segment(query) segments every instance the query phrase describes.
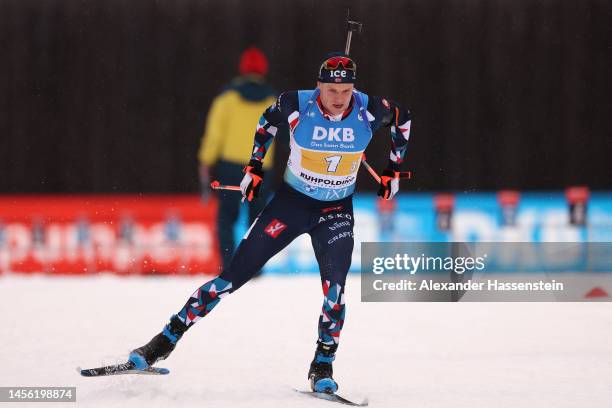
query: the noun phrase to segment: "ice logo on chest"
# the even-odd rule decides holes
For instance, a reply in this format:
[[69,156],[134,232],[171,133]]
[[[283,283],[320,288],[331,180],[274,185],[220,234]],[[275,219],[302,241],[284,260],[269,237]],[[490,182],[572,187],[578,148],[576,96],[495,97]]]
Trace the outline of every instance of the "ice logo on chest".
[[351,128],[326,128],[315,125],[312,136],[313,140],[321,141],[324,140],[342,142],[353,142],[355,138],[354,135],[354,130]]

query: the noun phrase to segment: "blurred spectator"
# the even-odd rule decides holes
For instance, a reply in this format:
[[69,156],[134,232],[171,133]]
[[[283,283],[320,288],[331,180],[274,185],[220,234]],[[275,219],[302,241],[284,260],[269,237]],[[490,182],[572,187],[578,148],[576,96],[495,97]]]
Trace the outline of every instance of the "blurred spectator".
[[126,213],[127,214],[123,214],[119,222],[119,228],[118,233],[120,242],[127,244],[134,244],[134,231],[135,225],[134,220],[131,215]]
[[386,200],[382,197],[378,197],[376,204],[377,209],[379,233],[382,240],[386,241],[388,240],[392,240],[395,229],[395,219],[397,207],[397,200]]
[[76,238],[78,247],[83,247],[90,244],[91,240],[91,226],[88,218],[84,215],[80,215],[77,219],[76,224]]
[[168,213],[164,226],[164,235],[166,242],[176,244],[180,241],[181,235],[181,218],[179,213],[172,211]]
[[[210,193],[211,172],[220,183],[226,185],[239,185],[243,176],[242,170],[251,156],[253,144],[253,137],[262,111],[275,102],[276,98],[275,91],[266,82],[265,77],[268,71],[268,60],[262,51],[255,47],[250,47],[242,53],[239,65],[239,76],[230,82],[223,92],[214,99],[207,117],[205,130],[198,156],[200,164],[199,171],[203,203],[208,200]],[[234,235],[234,226],[238,218],[242,196],[238,191],[218,191],[219,208],[217,216],[217,231],[221,257],[224,268],[228,266],[235,248]],[[253,222],[266,203],[270,192],[269,184],[264,183],[260,193],[260,199],[249,202],[249,226]],[[270,170],[273,164],[272,160],[267,160],[263,170]],[[273,180],[271,176],[265,180]],[[267,157],[275,157],[271,154]]]
[[4,245],[6,240],[5,235],[5,227],[3,222],[1,218],[0,221],[0,247],[1,249]]
[[35,247],[41,247],[45,245],[46,239],[45,222],[42,216],[34,216],[32,222],[31,230],[32,236],[32,242]]

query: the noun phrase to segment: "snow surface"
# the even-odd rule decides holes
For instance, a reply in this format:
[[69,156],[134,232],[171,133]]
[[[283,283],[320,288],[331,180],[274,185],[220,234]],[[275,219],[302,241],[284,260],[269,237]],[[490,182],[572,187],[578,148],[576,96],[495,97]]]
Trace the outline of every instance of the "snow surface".
[[[171,357],[158,365],[172,370],[169,376],[119,376],[86,379],[77,374],[76,366],[89,367],[125,361],[128,351],[147,342],[207,277],[140,278],[107,275],[83,278],[0,276],[0,386],[77,386],[77,403],[55,403],[51,406],[88,407],[330,407],[341,406],[295,394],[291,387],[307,388],[306,373],[312,357],[322,296],[317,276],[265,277],[252,282],[222,301],[211,314],[197,323],[184,337]],[[334,370],[342,393],[352,397],[368,396],[372,407],[450,407],[454,408],[507,407],[612,407],[612,303],[360,303],[359,276],[350,276],[347,288],[347,317]],[[18,403],[19,407],[42,405]]]

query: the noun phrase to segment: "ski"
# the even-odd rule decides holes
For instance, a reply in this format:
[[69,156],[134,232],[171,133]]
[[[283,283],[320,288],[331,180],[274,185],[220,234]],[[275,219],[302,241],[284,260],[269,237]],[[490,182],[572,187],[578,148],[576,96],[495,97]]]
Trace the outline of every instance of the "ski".
[[79,368],[77,369],[82,376],[91,377],[128,374],[149,375],[164,375],[169,374],[170,371],[166,368],[150,367],[143,369],[137,369],[134,363],[130,361],[125,363],[100,367],[96,368],[84,369]]
[[330,394],[318,392],[298,390],[299,389],[294,389],[297,393],[315,398],[326,400],[331,402],[335,402],[351,406],[356,406],[363,407],[368,406],[368,400],[364,399],[363,401],[359,402],[352,401],[346,398],[334,393]]

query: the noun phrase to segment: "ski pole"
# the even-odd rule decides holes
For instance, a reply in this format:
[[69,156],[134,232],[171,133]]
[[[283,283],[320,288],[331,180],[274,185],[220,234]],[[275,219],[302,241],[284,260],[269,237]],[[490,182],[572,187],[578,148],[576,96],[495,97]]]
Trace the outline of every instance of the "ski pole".
[[349,15],[347,12],[347,17],[346,21],[347,25],[347,36],[345,48],[345,55],[349,55],[352,36],[353,31],[354,32],[361,33],[362,28],[362,24],[361,22],[353,21],[349,20]]
[[[210,187],[214,190],[218,190],[241,191],[241,190],[240,186],[228,185],[221,185],[219,181],[215,180],[215,181],[211,182]],[[247,197],[243,196],[241,202],[244,203],[244,202],[246,198]]]
[[[381,179],[377,172],[367,163],[365,154],[362,154],[362,161],[361,161],[364,166],[376,181],[379,183],[381,182]],[[411,175],[412,176],[410,171],[405,171],[407,172],[399,172],[399,178],[402,179],[411,179]]]
[[367,163],[365,154],[362,154],[362,163],[375,180],[379,183],[381,182],[381,178],[380,177],[374,169]]
[[214,190],[225,190],[236,191],[240,191],[240,186],[228,185],[221,185],[219,181],[216,180],[210,183],[210,187]]

